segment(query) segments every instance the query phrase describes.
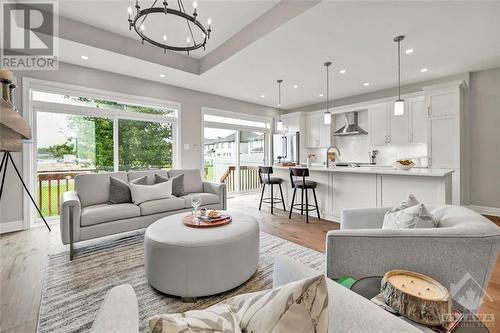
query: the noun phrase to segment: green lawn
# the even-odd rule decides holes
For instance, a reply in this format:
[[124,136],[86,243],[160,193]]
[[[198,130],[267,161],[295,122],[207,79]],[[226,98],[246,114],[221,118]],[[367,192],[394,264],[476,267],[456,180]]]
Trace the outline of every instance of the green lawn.
[[[58,209],[57,188],[57,184],[51,183],[51,205],[52,211],[49,215],[48,199],[49,187],[47,183],[42,186],[42,195],[41,210],[44,216],[45,217],[58,215]],[[60,195],[66,191],[66,186],[64,181],[61,181]],[[68,191],[74,191],[74,183],[68,183]],[[40,206],[40,201],[39,192],[37,191],[36,195],[36,199],[39,206]]]
[[209,181],[216,181],[213,179],[214,175],[214,170],[213,166],[206,166],[205,168],[207,171],[206,180]]

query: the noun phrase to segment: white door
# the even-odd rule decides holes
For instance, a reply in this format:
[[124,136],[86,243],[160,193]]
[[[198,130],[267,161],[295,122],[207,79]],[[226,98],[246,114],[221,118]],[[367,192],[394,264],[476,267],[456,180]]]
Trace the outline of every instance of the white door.
[[390,129],[388,138],[388,142],[392,144],[407,144],[409,141],[409,112],[408,103],[405,102],[405,112],[401,115],[394,115],[394,105],[392,102],[388,108],[390,124],[389,129]]
[[370,128],[369,132],[370,138],[370,143],[373,145],[385,145],[388,141],[388,130],[387,109],[387,105],[381,105],[370,108],[369,109]]
[[459,154],[459,144],[460,140],[459,135],[459,119],[458,115],[451,115],[453,116],[434,118],[429,118],[429,128],[428,153],[431,158],[431,166],[434,168],[449,168],[451,169],[460,167]]
[[427,142],[427,125],[428,127],[427,114],[425,108],[425,103],[423,97],[408,100],[409,109],[410,113],[411,121],[409,137],[409,142],[418,144]]

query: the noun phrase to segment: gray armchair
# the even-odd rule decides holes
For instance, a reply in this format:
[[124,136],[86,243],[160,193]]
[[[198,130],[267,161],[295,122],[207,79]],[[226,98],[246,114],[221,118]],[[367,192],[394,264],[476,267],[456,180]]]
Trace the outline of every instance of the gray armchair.
[[400,269],[415,271],[431,276],[450,289],[451,293],[459,292],[457,288],[469,282],[468,286],[482,295],[495,265],[500,246],[500,228],[484,217],[464,207],[440,205],[442,206],[428,206],[429,210],[439,221],[439,227],[428,229],[407,229],[389,230],[381,229],[385,212],[390,208],[344,209],[341,215],[341,229],[332,231],[327,234],[327,276],[334,279],[347,275],[357,278],[376,275],[380,276],[389,270]]

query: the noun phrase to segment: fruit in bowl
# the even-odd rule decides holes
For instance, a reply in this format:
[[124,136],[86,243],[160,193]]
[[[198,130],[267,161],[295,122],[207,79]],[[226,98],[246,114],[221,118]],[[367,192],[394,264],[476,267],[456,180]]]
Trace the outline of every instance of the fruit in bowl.
[[414,165],[414,164],[411,160],[405,159],[401,159],[396,161],[393,163],[393,168],[398,169],[404,170],[408,170],[412,168]]
[[207,214],[208,216],[208,217],[212,218],[216,218],[220,216],[221,215],[220,212],[219,212],[216,210],[210,210],[210,212],[209,210]]

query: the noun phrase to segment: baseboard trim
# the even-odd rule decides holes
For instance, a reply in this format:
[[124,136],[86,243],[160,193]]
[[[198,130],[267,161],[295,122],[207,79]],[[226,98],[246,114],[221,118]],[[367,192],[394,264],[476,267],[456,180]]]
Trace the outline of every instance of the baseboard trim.
[[480,206],[472,205],[467,206],[467,207],[481,214],[487,215],[496,216],[500,217],[500,208]]
[[0,234],[12,232],[16,231],[23,230],[24,227],[22,219],[18,221],[13,221],[4,223],[0,223]]

